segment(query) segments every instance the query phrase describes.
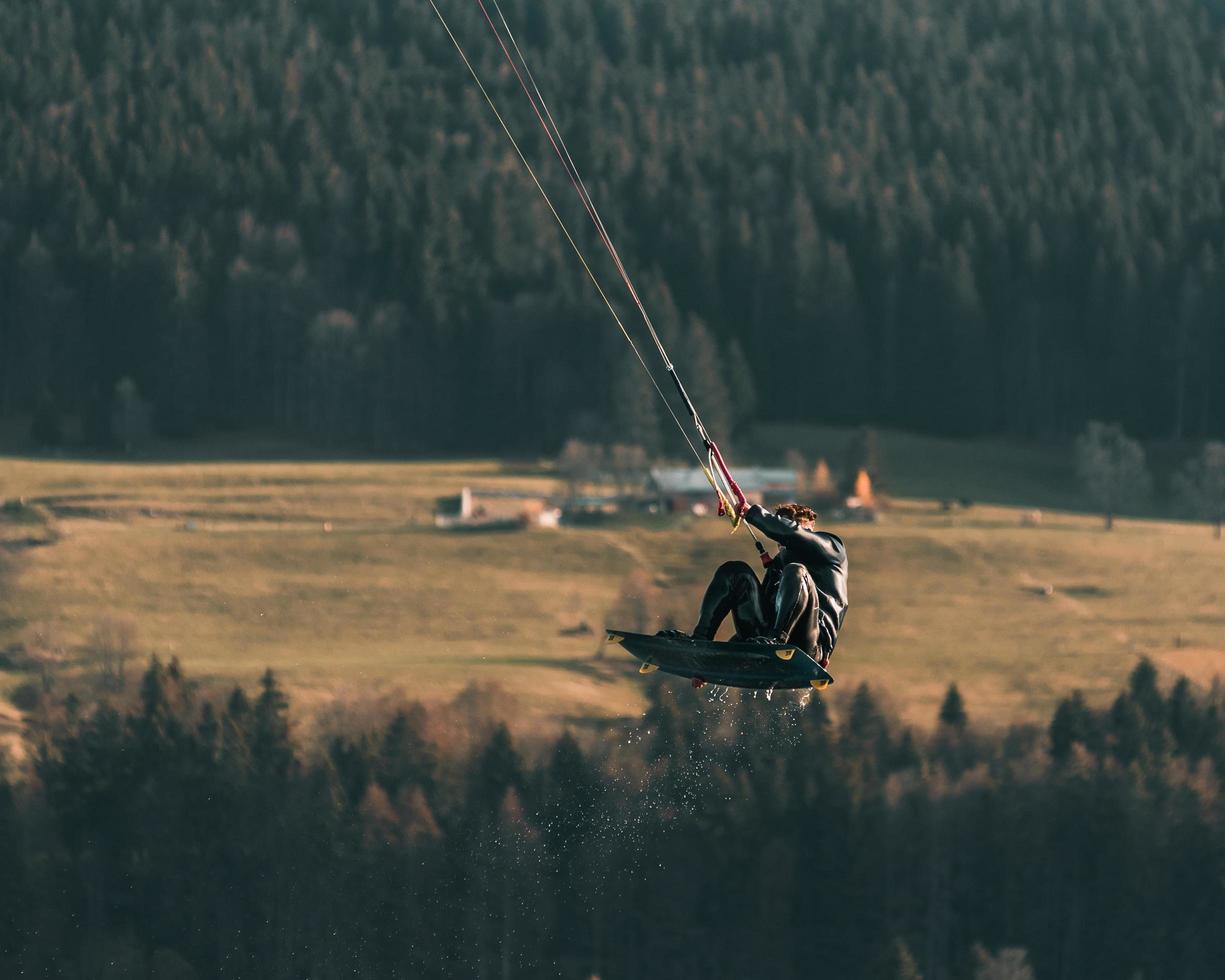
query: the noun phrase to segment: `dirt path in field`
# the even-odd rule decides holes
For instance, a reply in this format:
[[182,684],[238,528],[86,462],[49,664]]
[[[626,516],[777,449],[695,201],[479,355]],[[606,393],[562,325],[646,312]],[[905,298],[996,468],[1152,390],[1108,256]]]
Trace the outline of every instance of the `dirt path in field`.
[[634,560],[636,567],[643,568],[649,568],[652,564],[641,547],[631,540],[626,540],[618,533],[604,533],[603,540],[612,548],[622,552]]

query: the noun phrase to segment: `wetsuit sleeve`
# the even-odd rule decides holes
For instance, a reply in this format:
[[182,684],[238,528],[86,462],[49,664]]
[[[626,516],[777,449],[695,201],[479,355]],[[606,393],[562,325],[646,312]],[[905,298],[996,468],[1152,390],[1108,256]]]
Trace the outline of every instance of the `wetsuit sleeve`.
[[830,564],[842,565],[844,550],[837,539],[830,535],[807,530],[796,523],[766,510],[759,505],[752,505],[745,513],[745,520],[773,540],[786,547],[809,549],[821,553]]

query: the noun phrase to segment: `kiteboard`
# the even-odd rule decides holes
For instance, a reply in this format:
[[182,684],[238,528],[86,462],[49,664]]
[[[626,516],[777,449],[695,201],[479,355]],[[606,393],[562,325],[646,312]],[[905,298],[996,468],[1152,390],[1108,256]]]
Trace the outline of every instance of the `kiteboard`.
[[834,677],[805,651],[797,646],[784,644],[775,646],[750,642],[735,641],[729,642],[707,641],[683,637],[661,636],[609,630],[606,637],[607,642],[621,646],[640,661],[639,673],[650,673],[656,670],[721,686],[757,689],[822,689],[833,683]]

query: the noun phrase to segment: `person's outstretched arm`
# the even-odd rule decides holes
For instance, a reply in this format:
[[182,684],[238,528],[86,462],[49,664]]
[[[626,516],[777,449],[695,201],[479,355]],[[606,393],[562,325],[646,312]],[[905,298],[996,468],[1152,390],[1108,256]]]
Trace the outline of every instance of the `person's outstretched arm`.
[[752,505],[744,512],[744,519],[751,525],[776,542],[784,546],[815,549],[824,555],[831,564],[841,564],[844,557],[844,549],[837,539],[831,535],[808,530],[793,521],[766,510],[759,505]]

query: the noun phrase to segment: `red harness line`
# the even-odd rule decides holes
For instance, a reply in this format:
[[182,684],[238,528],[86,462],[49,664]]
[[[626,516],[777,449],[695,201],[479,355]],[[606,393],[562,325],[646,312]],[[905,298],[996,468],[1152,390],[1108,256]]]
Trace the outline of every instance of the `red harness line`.
[[[722,493],[716,489],[719,500],[719,516],[732,516],[734,527],[738,527],[748,507],[746,496],[732,475],[717,444],[711,440],[707,440],[708,453],[713,465],[725,481],[734,499],[735,514],[727,515],[727,504]],[[751,526],[745,522],[745,527],[752,538],[761,563],[765,567],[769,567],[773,559]]]

